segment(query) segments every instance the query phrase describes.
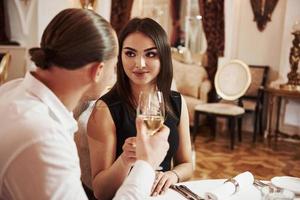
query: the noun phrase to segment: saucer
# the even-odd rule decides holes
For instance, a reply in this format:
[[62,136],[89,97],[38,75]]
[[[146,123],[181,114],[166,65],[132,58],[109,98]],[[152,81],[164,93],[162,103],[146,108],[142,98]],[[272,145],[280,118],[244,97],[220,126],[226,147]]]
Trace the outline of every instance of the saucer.
[[279,177],[274,177],[271,179],[271,183],[276,186],[281,188],[289,190],[295,193],[296,196],[300,195],[300,178],[288,176],[277,176]]

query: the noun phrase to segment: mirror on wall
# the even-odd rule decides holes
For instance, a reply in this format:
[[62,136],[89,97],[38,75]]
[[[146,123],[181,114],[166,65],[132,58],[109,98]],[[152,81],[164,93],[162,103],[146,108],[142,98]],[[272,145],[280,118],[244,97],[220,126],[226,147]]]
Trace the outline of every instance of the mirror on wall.
[[198,2],[198,0],[190,0],[186,1],[181,1],[184,2],[188,2],[185,4],[183,2],[182,7],[181,10],[182,30],[184,33],[184,46],[188,48],[191,52],[192,53],[202,53],[205,51],[206,45],[205,36],[203,31],[202,22],[202,18],[200,14]]
[[199,9],[198,0],[181,0],[180,17],[180,21],[181,33],[182,33],[179,44],[174,46],[177,48],[172,51],[179,54],[179,58],[181,57],[183,62],[190,63],[196,63],[201,64],[202,56],[204,54],[206,47],[206,43],[205,36],[203,31],[202,20]]
[[172,20],[170,16],[169,5],[170,7],[170,0],[162,0],[158,1],[148,0],[134,0],[131,13],[131,18],[136,17],[148,17],[153,19],[161,25],[167,33],[169,36],[170,34]]

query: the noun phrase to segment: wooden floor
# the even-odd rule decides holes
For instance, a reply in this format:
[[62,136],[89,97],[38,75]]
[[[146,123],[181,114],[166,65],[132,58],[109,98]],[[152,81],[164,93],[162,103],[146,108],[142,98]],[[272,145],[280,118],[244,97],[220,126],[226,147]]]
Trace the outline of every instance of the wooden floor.
[[197,136],[195,143],[196,159],[196,163],[193,180],[200,179],[206,179],[229,178],[245,171],[250,171],[257,179],[268,180],[275,176],[293,176],[300,177],[300,141],[292,142],[284,140],[279,140],[276,146],[273,140],[270,144],[267,140],[255,142],[257,143],[253,145],[251,138],[251,133],[243,132],[243,140],[241,143],[237,143],[234,150],[230,150],[229,145],[229,137],[226,133],[220,134],[213,140],[208,139],[211,137],[202,130]]

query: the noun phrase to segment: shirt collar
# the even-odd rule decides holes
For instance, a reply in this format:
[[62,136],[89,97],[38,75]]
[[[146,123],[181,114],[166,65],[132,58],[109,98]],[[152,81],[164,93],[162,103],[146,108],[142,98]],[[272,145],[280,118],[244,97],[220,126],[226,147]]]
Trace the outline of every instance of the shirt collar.
[[32,75],[31,72],[27,72],[24,79],[24,85],[27,91],[28,91],[37,97],[44,103],[45,103],[59,122],[66,130],[71,132],[73,135],[77,130],[78,128],[77,123],[73,116],[73,113],[69,111],[54,93],[46,86]]

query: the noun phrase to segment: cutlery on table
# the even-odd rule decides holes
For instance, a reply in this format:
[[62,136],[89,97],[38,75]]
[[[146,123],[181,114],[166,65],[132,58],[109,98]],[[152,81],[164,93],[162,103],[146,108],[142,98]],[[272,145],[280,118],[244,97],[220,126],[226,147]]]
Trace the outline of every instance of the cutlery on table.
[[268,184],[256,179],[256,181],[255,179],[253,184],[255,184],[253,185],[261,188],[264,187],[269,187],[272,191],[276,191],[279,192],[283,189],[276,186],[271,183],[268,183]]
[[184,190],[192,196],[197,200],[203,200],[205,199],[201,197],[189,189],[187,186],[183,185],[179,185],[178,187],[182,188]]
[[196,199],[189,194],[176,185],[171,185],[170,188],[177,192],[186,198],[186,199],[190,200],[194,200]]

